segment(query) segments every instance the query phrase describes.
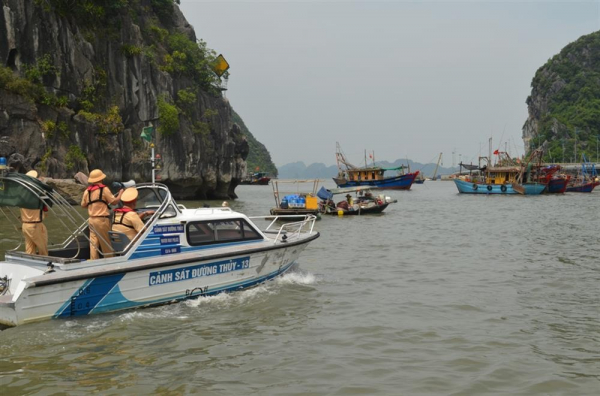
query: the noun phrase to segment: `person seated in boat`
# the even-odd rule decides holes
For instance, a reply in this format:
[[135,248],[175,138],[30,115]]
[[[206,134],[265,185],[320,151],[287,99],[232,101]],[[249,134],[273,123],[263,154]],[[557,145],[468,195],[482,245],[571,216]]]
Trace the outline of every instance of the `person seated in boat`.
[[[46,226],[42,223],[47,214],[48,208],[46,205],[42,205],[42,208],[38,209],[32,209],[20,208],[20,214],[22,225],[22,231],[25,241],[25,253],[34,255],[37,254],[47,256],[48,254],[48,238]],[[37,179],[38,177],[38,171],[32,170],[26,173],[27,176]]]
[[351,195],[349,194],[346,195],[348,205],[351,206],[353,205],[353,200]]
[[143,218],[149,215],[153,215],[154,211],[135,212],[138,194],[137,188],[129,187],[122,193],[121,200],[124,207],[114,210],[114,218],[112,227],[112,231],[124,233],[128,237],[130,241],[134,239],[137,234],[144,228]]
[[319,204],[321,211],[326,213],[335,209],[336,207],[335,203],[333,200],[329,199],[323,199]]
[[109,205],[118,203],[124,190],[120,189],[116,197],[112,194],[109,188],[101,183],[107,176],[99,169],[94,169],[90,174],[88,181],[89,186],[83,194],[81,206],[88,209],[90,230],[90,260],[100,259],[99,249],[101,249],[104,258],[112,257],[114,252],[110,242],[108,233],[110,229],[110,209]]
[[345,210],[347,210],[349,209],[349,205],[347,201],[341,201],[337,204],[337,208]]

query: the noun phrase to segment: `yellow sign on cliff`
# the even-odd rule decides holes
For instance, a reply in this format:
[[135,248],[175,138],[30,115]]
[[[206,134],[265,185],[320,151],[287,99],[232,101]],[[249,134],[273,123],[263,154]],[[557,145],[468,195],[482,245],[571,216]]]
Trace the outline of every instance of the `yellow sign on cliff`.
[[230,66],[221,53],[215,60],[213,63],[212,68],[215,73],[220,77],[228,70]]

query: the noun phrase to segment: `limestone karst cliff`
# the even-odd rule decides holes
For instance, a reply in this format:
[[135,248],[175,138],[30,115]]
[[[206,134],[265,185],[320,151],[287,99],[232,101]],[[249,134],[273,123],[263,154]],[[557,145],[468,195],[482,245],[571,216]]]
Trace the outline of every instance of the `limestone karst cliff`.
[[597,150],[600,132],[600,32],[596,32],[580,38],[564,48],[544,65],[538,69],[531,83],[532,89],[531,94],[526,100],[529,115],[523,127],[523,137],[527,151],[548,141],[548,149],[545,156],[548,161],[573,161],[577,162],[581,160],[581,154],[585,154],[589,160],[597,160]]
[[139,137],[143,128],[151,123],[156,126],[155,138],[156,150],[162,157],[160,176],[177,198],[235,198],[235,186],[245,174],[249,146],[238,125],[233,122],[231,106],[219,91],[220,80],[210,68],[216,54],[199,40],[173,0],[1,0],[0,31],[0,155],[9,156],[15,168],[37,168],[43,175],[58,178],[70,178],[78,171],[88,172],[94,168],[102,168],[111,180],[130,180],[149,181],[151,172],[149,161],[149,143]]

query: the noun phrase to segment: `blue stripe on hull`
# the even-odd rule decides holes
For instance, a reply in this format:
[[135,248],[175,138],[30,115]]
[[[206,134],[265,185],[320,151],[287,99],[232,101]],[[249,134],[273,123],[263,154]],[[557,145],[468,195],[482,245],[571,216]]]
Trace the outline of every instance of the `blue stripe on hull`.
[[368,186],[376,188],[385,189],[409,189],[413,183],[416,176],[414,173],[409,175],[402,175],[397,177],[382,179],[384,180],[358,181],[348,181],[344,184],[339,184],[338,187],[342,188],[347,187]]
[[70,300],[65,303],[55,315],[55,317],[65,317],[87,315],[114,290],[118,283],[126,274],[125,273],[96,278],[88,281],[74,293]]
[[[477,194],[517,194],[517,192],[512,188],[512,184],[500,185],[494,185],[476,184],[471,182],[467,182],[459,179],[453,179],[460,193]],[[505,191],[503,191],[502,187],[505,187]]]
[[223,287],[210,289],[203,293],[191,294],[186,293],[153,300],[137,301],[130,300],[123,296],[118,283],[126,274],[95,278],[89,281],[76,292],[63,306],[54,316],[54,318],[61,318],[116,311],[125,309],[159,305],[176,301],[180,301],[191,298],[214,295],[225,292],[237,291],[251,287],[272,279],[282,274],[291,268],[295,262],[290,262],[289,264],[265,276],[248,281],[236,282]]
[[[499,185],[495,184],[488,185],[484,184],[477,184],[472,182],[468,182],[458,179],[453,179],[460,193],[477,194],[519,194],[513,189],[512,184]],[[539,195],[545,190],[546,186],[542,184],[532,183],[534,184],[522,184],[526,195]]]

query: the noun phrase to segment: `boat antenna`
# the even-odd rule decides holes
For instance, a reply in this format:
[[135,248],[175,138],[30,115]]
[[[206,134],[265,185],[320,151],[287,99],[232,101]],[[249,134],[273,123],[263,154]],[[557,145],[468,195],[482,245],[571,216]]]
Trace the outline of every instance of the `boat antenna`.
[[152,184],[154,185],[156,181],[156,171],[161,169],[158,163],[161,159],[160,154],[155,154],[155,150],[154,137],[155,128],[151,122],[149,122],[149,125],[143,128],[140,137],[145,140],[150,144],[151,151],[151,155],[149,161],[151,164],[151,172]]

